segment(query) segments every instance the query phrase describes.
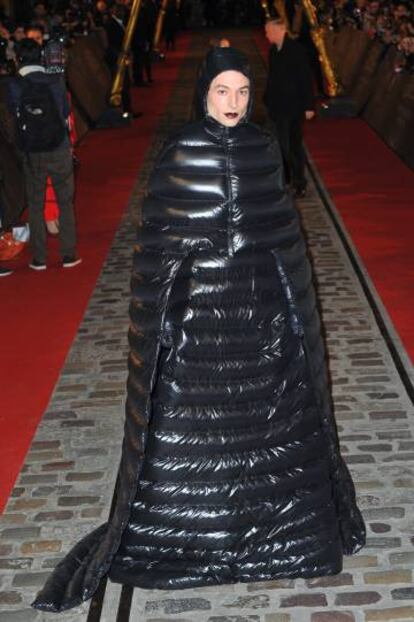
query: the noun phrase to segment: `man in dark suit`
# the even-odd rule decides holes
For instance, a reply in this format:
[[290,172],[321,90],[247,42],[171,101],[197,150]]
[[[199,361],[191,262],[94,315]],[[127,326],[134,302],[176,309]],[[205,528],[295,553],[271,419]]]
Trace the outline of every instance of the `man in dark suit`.
[[[108,45],[106,52],[105,59],[111,72],[113,78],[115,77],[117,69],[117,63],[118,57],[122,50],[122,46],[125,32],[125,22],[124,24],[125,10],[123,5],[116,4],[112,7],[109,19],[105,25],[105,29],[107,37]],[[122,90],[122,107],[124,112],[134,116],[131,109],[130,81],[129,72],[129,66],[127,63]]]
[[266,22],[265,29],[266,36],[270,43],[268,77],[263,99],[280,145],[284,162],[287,182],[291,184],[296,198],[303,198],[306,193],[305,160],[302,132],[304,119],[310,120],[314,115],[314,101],[311,72],[306,51],[299,43],[289,38],[283,21],[279,19],[272,19]]
[[[133,57],[133,75],[135,86],[148,86],[153,82],[152,77],[152,64],[153,42],[156,20],[156,14],[154,21],[153,12],[153,4],[144,0],[141,5],[131,45]],[[146,75],[147,81],[144,80],[144,70]]]

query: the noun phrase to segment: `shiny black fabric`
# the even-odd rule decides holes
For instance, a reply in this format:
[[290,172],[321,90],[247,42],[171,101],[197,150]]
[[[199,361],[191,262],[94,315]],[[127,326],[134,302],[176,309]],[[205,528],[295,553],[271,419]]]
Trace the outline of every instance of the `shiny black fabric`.
[[184,127],[166,144],[152,175],[134,256],[132,286],[129,373],[125,431],[116,507],[112,519],[78,544],[56,569],[33,605],[39,609],[61,611],[89,598],[106,572],[115,581],[148,588],[173,589],[290,577],[310,577],[340,572],[343,554],[355,553],[364,543],[365,528],[355,502],[354,486],[340,454],[329,392],[324,351],[310,265],[295,209],[283,186],[279,149],[263,132],[249,122],[227,129],[209,117]]

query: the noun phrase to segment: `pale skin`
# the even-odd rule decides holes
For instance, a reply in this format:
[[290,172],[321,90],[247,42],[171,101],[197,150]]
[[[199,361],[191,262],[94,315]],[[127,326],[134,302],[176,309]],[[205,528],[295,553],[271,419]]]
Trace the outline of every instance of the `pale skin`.
[[211,83],[207,97],[207,110],[209,115],[226,127],[234,127],[241,121],[246,114],[248,106],[250,93],[250,82],[247,77],[238,71],[230,70],[218,74]]
[[[265,25],[265,35],[270,43],[276,45],[279,50],[282,48],[285,36],[287,31],[286,27],[283,23],[271,22],[267,22]],[[305,110],[305,116],[306,120],[310,120],[314,118],[315,114],[315,110]]]

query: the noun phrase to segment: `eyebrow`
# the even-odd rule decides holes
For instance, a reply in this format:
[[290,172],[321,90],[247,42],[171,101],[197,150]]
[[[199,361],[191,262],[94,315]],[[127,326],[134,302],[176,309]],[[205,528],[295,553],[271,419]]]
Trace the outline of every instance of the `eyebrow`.
[[[232,88],[226,85],[219,84],[214,87],[216,88]],[[242,86],[237,90],[247,89],[245,88],[250,88],[250,85],[248,84]]]

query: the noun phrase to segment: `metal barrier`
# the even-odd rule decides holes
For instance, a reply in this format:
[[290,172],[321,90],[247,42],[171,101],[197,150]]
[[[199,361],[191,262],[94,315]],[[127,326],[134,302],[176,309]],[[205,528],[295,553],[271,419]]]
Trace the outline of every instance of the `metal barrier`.
[[349,89],[349,93],[357,107],[358,113],[361,113],[368,101],[375,87],[375,81],[376,73],[385,54],[385,46],[378,41],[374,41],[370,40],[369,46],[358,70],[356,78],[351,85]]
[[107,107],[111,86],[111,74],[104,60],[105,49],[97,35],[93,34],[78,40],[69,52],[67,71],[67,80],[74,104],[77,129],[80,139],[88,127],[92,127]]
[[366,34],[365,32],[359,31],[353,31],[351,36],[349,45],[345,50],[343,62],[341,65],[342,69],[340,79],[343,86],[344,90],[348,92],[354,83],[359,80],[359,72],[372,41]]
[[326,33],[327,47],[330,51],[337,74],[345,94],[350,96],[356,104],[359,113],[381,137],[410,167],[414,168],[414,110],[414,75],[397,69],[398,52],[395,46],[387,48],[379,41],[370,39],[366,33],[347,26],[337,33]]
[[382,136],[385,141],[405,162],[409,166],[414,169],[414,75],[404,74],[398,74],[394,76],[394,86],[392,90],[392,94],[387,100],[387,105],[390,110],[390,114],[387,118],[382,131]]

